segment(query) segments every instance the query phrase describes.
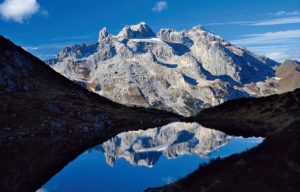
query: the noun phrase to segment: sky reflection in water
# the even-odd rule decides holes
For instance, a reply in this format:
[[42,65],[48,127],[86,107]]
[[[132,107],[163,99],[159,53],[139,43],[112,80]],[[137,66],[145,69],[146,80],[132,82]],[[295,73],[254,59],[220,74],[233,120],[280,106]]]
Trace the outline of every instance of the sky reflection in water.
[[262,142],[264,138],[250,137],[252,138],[232,137],[215,130],[205,128],[195,123],[172,123],[161,128],[151,129],[144,131],[133,131],[120,134],[103,144],[83,153],[46,183],[40,190],[42,192],[70,191],[74,192],[78,191],[142,191],[148,187],[160,186],[177,180],[185,176],[195,170],[199,165],[217,157],[225,157],[235,153],[238,153],[255,146]]

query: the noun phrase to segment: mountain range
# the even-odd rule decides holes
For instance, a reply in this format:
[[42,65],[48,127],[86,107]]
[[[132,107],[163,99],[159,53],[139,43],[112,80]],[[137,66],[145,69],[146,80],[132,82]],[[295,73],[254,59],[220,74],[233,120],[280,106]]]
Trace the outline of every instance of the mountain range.
[[221,104],[225,101],[243,97],[255,97],[271,95],[280,92],[279,79],[276,75],[275,67],[280,64],[266,57],[259,56],[244,48],[238,47],[205,29],[201,26],[196,26],[190,29],[179,31],[167,28],[160,29],[156,34],[145,22],[135,25],[125,26],[117,35],[113,35],[108,32],[107,28],[103,28],[99,33],[98,42],[71,46],[62,49],[56,57],[45,60],[53,69],[82,86],[115,102],[128,106],[139,106],[160,109],[173,112],[185,116],[193,116],[198,114],[202,109]]
[[145,130],[131,131],[118,134],[117,136],[101,144],[100,149],[104,153],[107,163],[112,166],[117,159],[122,158],[126,159],[131,164],[140,166],[153,167],[162,155],[163,156],[169,159],[187,155],[197,155],[202,157],[206,157],[213,151],[218,149],[227,143],[232,137],[220,131],[206,128],[196,123],[189,123],[175,122],[164,126]]

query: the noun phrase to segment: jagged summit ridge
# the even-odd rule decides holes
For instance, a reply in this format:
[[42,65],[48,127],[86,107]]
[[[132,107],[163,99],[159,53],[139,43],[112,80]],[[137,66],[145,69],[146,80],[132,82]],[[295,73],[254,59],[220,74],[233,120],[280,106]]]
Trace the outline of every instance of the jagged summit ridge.
[[[263,82],[275,76],[272,67],[278,63],[267,58],[258,56],[245,49],[237,47],[229,42],[199,26],[180,31],[172,29],[161,29],[156,35],[146,23],[142,22],[136,25],[125,26],[117,35],[110,35],[105,27],[100,31],[98,42],[93,44],[62,49],[56,58],[46,61],[57,71],[84,86],[88,89],[121,104],[156,108],[175,112],[187,116],[194,115],[204,108],[220,104],[226,100],[250,96],[261,96],[256,92],[252,91],[258,82]],[[271,93],[275,93],[272,89]]]
[[105,27],[101,29],[99,33],[99,35],[98,42],[99,42],[104,39],[110,36],[108,32],[106,27]]
[[155,33],[152,30],[145,22],[142,22],[136,25],[125,26],[120,32],[117,36],[118,38],[123,39],[140,38],[146,38],[155,37]]

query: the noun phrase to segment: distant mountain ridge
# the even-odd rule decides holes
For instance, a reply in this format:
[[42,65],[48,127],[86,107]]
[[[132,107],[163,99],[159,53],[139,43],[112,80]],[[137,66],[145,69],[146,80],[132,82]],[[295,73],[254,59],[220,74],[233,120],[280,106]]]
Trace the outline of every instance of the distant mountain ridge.
[[285,60],[281,65],[276,68],[276,75],[279,79],[278,83],[280,88],[280,93],[284,92],[291,91],[295,90],[295,88],[300,88],[300,62],[295,60]]
[[276,91],[268,81],[276,81],[274,68],[278,63],[265,57],[258,56],[244,48],[240,48],[207,31],[200,25],[188,30],[176,31],[172,29],[161,29],[156,35],[146,23],[142,22],[136,25],[126,26],[115,36],[108,33],[107,29],[103,28],[99,33],[98,42],[88,45],[84,44],[67,47],[61,50],[57,56],[46,61],[53,69],[90,90],[116,102],[126,105],[148,107],[172,111],[185,116],[192,116],[198,114],[202,109],[220,104],[227,100],[243,97],[267,95],[276,93]]

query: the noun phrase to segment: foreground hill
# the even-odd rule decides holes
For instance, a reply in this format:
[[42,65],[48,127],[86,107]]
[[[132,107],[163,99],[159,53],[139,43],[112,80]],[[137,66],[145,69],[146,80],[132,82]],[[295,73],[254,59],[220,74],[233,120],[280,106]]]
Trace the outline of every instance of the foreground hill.
[[50,178],[83,151],[110,138],[120,132],[132,129],[144,129],[163,125],[181,118],[176,115],[161,111],[141,108],[128,108],[112,102],[79,86],[56,72],[40,60],[28,53],[0,35],[0,153],[0,191],[11,191],[20,192],[35,191]]
[[136,25],[126,26],[115,36],[108,33],[107,28],[100,30],[98,42],[88,45],[84,44],[65,47],[56,57],[46,61],[53,69],[90,90],[118,103],[130,106],[142,106],[172,111],[185,116],[192,116],[198,114],[202,109],[220,104],[227,100],[243,97],[267,95],[276,93],[272,83],[275,72],[272,67],[279,63],[267,58],[256,55],[246,49],[238,47],[199,26],[187,30],[177,31],[170,29],[161,29],[156,35],[147,24],[142,22]]
[[[300,123],[300,88],[293,92],[261,98],[251,99],[242,99],[234,101],[229,101],[219,106],[202,111],[200,115],[193,119],[199,121],[206,126],[210,125],[217,129],[237,135],[238,134],[249,136],[254,135],[267,137],[262,144],[255,148],[240,154],[236,154],[224,159],[217,159],[204,166],[200,166],[195,172],[178,181],[162,187],[154,189],[148,188],[147,192],[182,192],[186,191],[190,192],[231,191],[229,192],[252,191],[263,191],[294,192],[299,190],[300,186],[300,131],[299,127]],[[227,128],[232,126],[232,130]]]
[[175,120],[178,116],[161,111],[138,108],[130,108],[119,105],[86,90],[56,72],[47,65],[37,58],[33,56],[0,35],[0,135],[0,144],[19,141],[39,137],[58,134],[71,134],[79,136],[85,133],[94,132],[99,136],[108,137],[115,133],[122,131],[128,128],[134,129],[154,127],[157,125],[161,125]]
[[259,192],[294,192],[299,190],[300,186],[300,174],[299,170],[300,164],[300,142],[300,131],[299,127],[300,121],[297,121],[289,126],[289,127],[265,139],[265,141],[259,146],[241,154],[236,154],[224,159],[217,159],[211,162],[207,165],[201,166],[196,171],[184,178],[172,184],[159,188],[145,190],[148,192],[212,192],[218,191],[231,192],[250,192],[254,191]]
[[266,97],[256,98],[243,98],[226,102],[218,106],[208,109],[203,110],[199,115],[188,119],[188,121],[201,123],[203,126],[212,127],[228,133],[247,135],[257,135],[265,137],[281,130],[287,127],[294,122],[300,120],[300,89],[296,89],[295,91]]

